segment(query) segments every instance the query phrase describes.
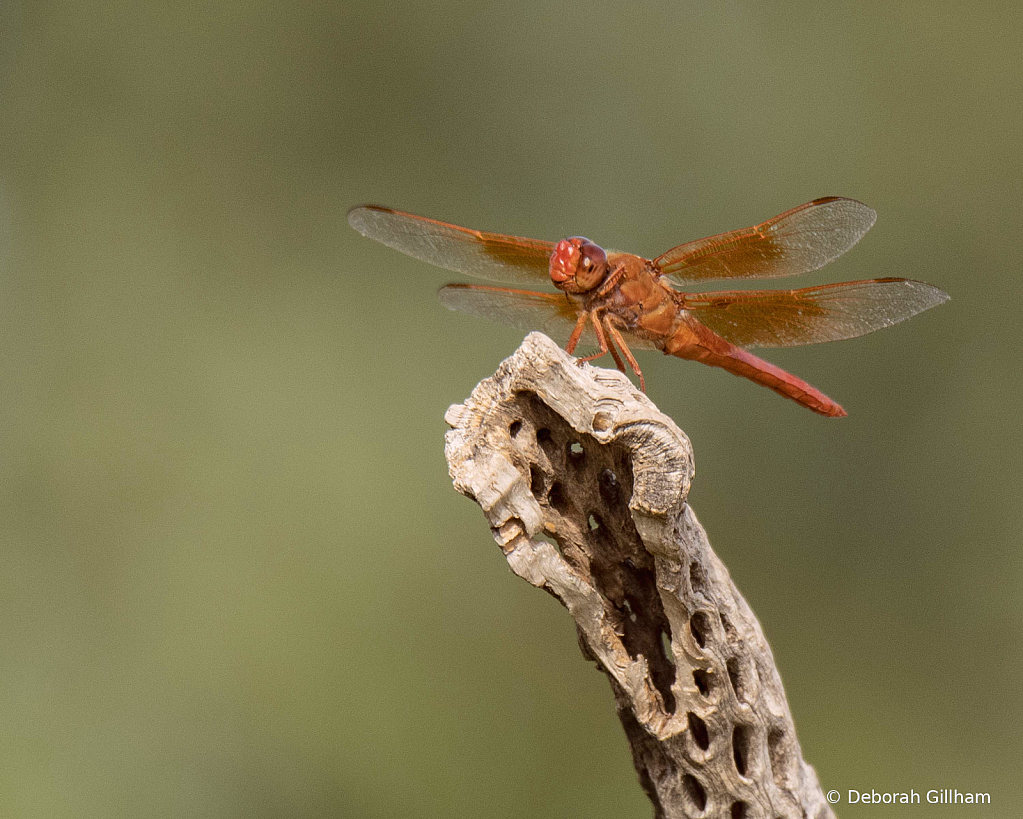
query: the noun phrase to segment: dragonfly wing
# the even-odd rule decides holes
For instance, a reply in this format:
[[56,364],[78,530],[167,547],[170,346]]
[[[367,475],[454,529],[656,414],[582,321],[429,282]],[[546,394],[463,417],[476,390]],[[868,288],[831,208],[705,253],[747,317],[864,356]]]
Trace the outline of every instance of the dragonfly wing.
[[793,290],[727,291],[685,295],[683,308],[701,323],[737,346],[746,347],[788,347],[857,337],[897,323],[948,300],[948,294],[934,286],[910,279],[889,278],[883,279],[839,283]]
[[[451,284],[441,288],[437,293],[441,302],[448,309],[483,317],[515,328],[525,332],[537,330],[543,332],[562,345],[567,342],[578,319],[580,310],[565,294],[553,294],[479,285]],[[580,343],[596,346],[596,339],[588,322]]]
[[677,284],[728,278],[759,279],[792,276],[814,271],[848,251],[872,226],[876,218],[876,211],[855,200],[836,197],[827,197],[804,204],[758,225],[705,238],[681,245],[663,254],[653,262]]
[[473,230],[427,218],[374,205],[354,207],[348,214],[349,224],[361,234],[415,258],[446,269],[491,281],[526,284],[549,283],[549,259],[555,245],[551,242]]

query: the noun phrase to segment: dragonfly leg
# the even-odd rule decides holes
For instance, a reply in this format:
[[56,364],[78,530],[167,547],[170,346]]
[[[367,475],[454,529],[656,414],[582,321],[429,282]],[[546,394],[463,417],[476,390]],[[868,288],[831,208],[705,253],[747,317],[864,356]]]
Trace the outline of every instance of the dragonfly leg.
[[602,285],[598,289],[594,295],[598,297],[606,296],[612,289],[617,286],[626,269],[626,265],[622,263],[609,274]]
[[567,353],[571,355],[574,351],[580,339],[589,315],[588,311],[583,311],[579,316],[575,326],[565,348]]
[[586,357],[578,359],[579,362],[594,360],[610,352],[615,362],[618,369],[624,373],[626,371],[622,360],[614,344],[607,339],[600,319],[596,311],[591,314],[591,321],[596,335],[599,348],[599,352]]
[[[611,337],[611,349],[614,350],[614,343],[617,343],[632,369],[639,378],[641,391],[645,394],[645,380],[637,361],[618,330],[611,321],[606,321],[606,328],[608,333]],[[625,371],[619,361],[619,369]]]

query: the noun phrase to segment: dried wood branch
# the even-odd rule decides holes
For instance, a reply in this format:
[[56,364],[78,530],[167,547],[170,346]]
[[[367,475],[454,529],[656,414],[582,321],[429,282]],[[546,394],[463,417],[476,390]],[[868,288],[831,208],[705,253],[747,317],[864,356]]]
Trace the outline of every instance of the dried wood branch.
[[455,488],[480,504],[514,573],[559,598],[575,620],[582,651],[608,675],[642,786],[654,804],[655,817],[698,819],[835,819],[812,768],[803,760],[777,668],[758,622],[713,550],[686,499],[694,473],[692,446],[683,432],[618,372],[579,365],[546,336],[533,332],[492,377],[480,383],[466,402],[449,408],[446,454]]

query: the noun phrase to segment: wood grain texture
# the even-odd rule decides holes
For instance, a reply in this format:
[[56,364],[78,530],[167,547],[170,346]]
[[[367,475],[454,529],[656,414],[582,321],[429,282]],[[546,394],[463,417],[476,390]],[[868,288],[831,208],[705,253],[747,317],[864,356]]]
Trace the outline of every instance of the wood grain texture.
[[466,401],[447,410],[446,454],[455,488],[480,504],[514,573],[559,598],[574,619],[584,655],[596,661],[609,678],[641,784],[653,803],[655,817],[698,819],[835,819],[812,768],[803,760],[781,681],[760,625],[713,550],[686,498],[694,475],[693,449],[684,433],[618,372],[579,365],[546,336],[533,332],[492,377],[481,382]]

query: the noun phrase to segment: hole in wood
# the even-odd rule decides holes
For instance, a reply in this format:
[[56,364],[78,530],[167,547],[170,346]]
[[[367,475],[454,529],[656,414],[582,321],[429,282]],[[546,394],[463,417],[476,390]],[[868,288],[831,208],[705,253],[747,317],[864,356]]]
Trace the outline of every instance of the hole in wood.
[[697,561],[692,561],[689,568],[691,586],[694,593],[700,594],[704,594],[706,590],[706,577],[702,566]]
[[599,517],[591,513],[588,518],[588,524],[590,531],[595,531],[600,528],[601,525]]
[[780,728],[776,727],[769,730],[767,738],[769,757],[772,772],[772,776],[775,782],[781,786],[785,778],[785,772],[787,765],[787,755],[782,743],[784,738],[784,731]]
[[708,631],[709,633],[709,623],[708,618],[705,612],[696,612],[690,618],[690,630],[698,646],[702,648],[706,646]]
[[559,549],[561,549],[553,533],[544,529],[534,535],[533,540],[545,542]]
[[674,666],[675,662],[673,649],[671,643],[670,633],[665,630],[661,630],[661,647],[664,658],[670,665]]
[[738,700],[742,702],[748,702],[747,680],[747,676],[745,671],[737,657],[730,657],[726,663],[726,668],[731,686]]
[[749,807],[748,803],[741,801],[735,801],[731,807],[731,819],[748,819],[749,815]]
[[733,729],[732,745],[733,755],[736,771],[743,777],[747,776],[749,768],[749,764],[752,736],[752,732],[749,726],[739,724]]
[[709,733],[705,722],[699,716],[692,712],[687,713],[688,724],[690,732],[696,744],[701,750],[706,751],[709,747],[710,742]]
[[705,671],[701,669],[694,669],[693,676],[694,682],[701,695],[705,697],[709,694],[710,686],[710,681],[709,674]]
[[687,803],[686,807],[690,813],[701,814],[705,811],[707,802],[705,790],[698,780],[690,774],[685,774],[682,780],[682,790],[684,801]]
[[563,488],[559,482],[554,482],[552,485],[548,494],[548,501],[552,508],[563,514],[568,511],[568,503]]
[[592,429],[599,432],[604,431],[610,428],[613,422],[613,417],[608,413],[603,411],[599,411],[594,414],[591,424]]
[[600,496],[606,505],[610,506],[617,502],[619,493],[619,483],[617,477],[613,471],[609,469],[604,469],[601,473],[598,479],[598,487]]
[[719,615],[720,622],[728,640],[734,642],[738,640],[738,635],[734,626],[726,615],[722,611]]
[[575,462],[580,462],[584,456],[584,449],[581,443],[577,441],[572,441],[569,446],[568,451],[570,459]]
[[543,475],[535,465],[530,464],[530,492],[539,500],[543,494],[544,480]]
[[521,430],[522,426],[522,422],[516,419],[509,427],[509,432],[512,438],[515,438]]
[[536,437],[537,443],[544,452],[550,457],[552,456],[554,448],[553,436],[550,430],[546,428],[539,428],[536,432]]

